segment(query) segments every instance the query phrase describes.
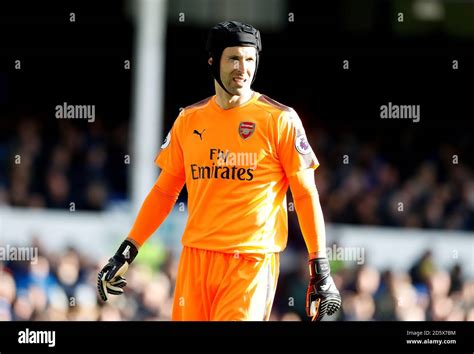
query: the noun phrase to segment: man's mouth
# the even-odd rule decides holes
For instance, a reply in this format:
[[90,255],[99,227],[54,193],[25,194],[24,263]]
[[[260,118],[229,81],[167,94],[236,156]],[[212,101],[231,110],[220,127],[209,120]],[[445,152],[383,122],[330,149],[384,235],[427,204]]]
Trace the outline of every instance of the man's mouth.
[[242,85],[248,80],[243,77],[235,77],[234,76],[233,81],[240,85]]

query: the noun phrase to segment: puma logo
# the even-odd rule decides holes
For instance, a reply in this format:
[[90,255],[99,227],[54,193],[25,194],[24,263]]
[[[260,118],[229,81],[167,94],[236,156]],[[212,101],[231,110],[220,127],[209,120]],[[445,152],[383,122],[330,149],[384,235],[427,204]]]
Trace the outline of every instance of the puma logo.
[[130,259],[130,247],[128,244],[122,254],[125,258],[126,259]]
[[205,129],[201,132],[197,131],[199,130],[195,130],[194,129],[193,134],[195,134],[199,136],[201,141],[202,141],[202,134],[204,133]]

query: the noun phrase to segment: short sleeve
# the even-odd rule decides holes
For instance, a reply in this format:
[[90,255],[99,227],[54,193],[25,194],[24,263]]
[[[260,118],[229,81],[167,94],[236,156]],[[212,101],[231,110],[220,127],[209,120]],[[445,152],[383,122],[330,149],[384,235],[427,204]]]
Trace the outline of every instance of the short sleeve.
[[315,169],[319,166],[319,162],[310,145],[307,139],[305,131],[301,120],[295,111],[291,109],[291,110],[282,112],[278,120],[278,153],[279,159],[287,177],[291,177],[298,172],[307,169]]
[[180,114],[174,123],[172,128],[165,138],[160,150],[160,151],[155,160],[155,164],[164,170],[173,175],[180,178],[185,178],[184,161],[183,150],[182,150],[180,129],[182,117]]

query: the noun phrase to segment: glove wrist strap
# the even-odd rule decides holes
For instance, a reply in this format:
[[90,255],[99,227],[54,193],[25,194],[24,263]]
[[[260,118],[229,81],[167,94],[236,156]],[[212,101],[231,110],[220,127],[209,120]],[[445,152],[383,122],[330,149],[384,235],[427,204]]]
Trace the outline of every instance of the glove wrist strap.
[[115,255],[115,257],[117,257],[121,259],[123,259],[128,263],[130,264],[134,260],[138,253],[138,249],[137,248],[131,241],[127,240],[125,240],[120,246],[118,250]]
[[316,258],[309,261],[309,267],[310,277],[315,277],[318,275],[324,275],[329,273],[330,269],[329,262],[327,258]]

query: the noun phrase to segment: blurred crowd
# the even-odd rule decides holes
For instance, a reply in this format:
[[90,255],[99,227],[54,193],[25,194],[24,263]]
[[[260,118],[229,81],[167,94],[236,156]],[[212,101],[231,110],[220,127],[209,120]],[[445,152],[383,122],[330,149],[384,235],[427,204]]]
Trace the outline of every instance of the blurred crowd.
[[[326,221],[337,223],[392,226],[399,227],[462,230],[474,230],[474,172],[471,165],[466,164],[469,149],[459,156],[461,150],[450,143],[434,142],[425,154],[413,152],[431,144],[427,141],[422,145],[418,143],[409,128],[393,141],[384,142],[380,139],[356,139],[357,134],[332,135],[323,129],[309,133],[309,139],[315,143],[318,158],[322,167],[316,171],[316,181]],[[471,140],[467,133],[464,141],[459,141],[460,145]]]
[[[365,321],[474,321],[474,280],[464,276],[462,267],[456,263],[451,270],[438,268],[430,251],[427,251],[405,272],[388,269],[381,271],[366,264],[349,266],[340,261],[332,262],[332,271],[334,280],[343,297],[343,308],[339,313],[333,316],[332,320]],[[274,319],[299,319],[306,320],[304,299],[299,294],[304,293],[307,286],[308,279],[306,258],[301,254],[300,266],[294,271],[281,275],[276,302],[273,314]],[[293,310],[288,306],[295,301]]]
[[[108,302],[104,303],[98,298],[96,288],[97,273],[107,260],[94,261],[71,247],[60,253],[48,253],[39,245],[39,258],[34,262],[12,262],[0,263],[0,320],[6,321],[25,320],[55,320],[118,321],[123,320],[166,321],[171,319],[174,286],[176,278],[178,258],[169,253],[158,263],[152,264],[137,258],[127,273],[127,285],[124,296],[111,296]],[[423,321],[427,320],[444,321],[474,321],[474,280],[465,278],[462,268],[458,265],[449,270],[438,268],[428,250],[407,272],[395,272],[389,269],[380,271],[367,265],[358,265],[341,262],[332,262],[333,277],[343,297],[343,309],[329,320],[356,320]],[[293,254],[299,262],[293,270],[282,267],[271,317],[271,321],[307,321],[305,314],[305,296],[308,279],[306,256],[302,254]],[[289,256],[290,252],[281,257]]]
[[[465,154],[459,158],[459,150],[448,143],[435,143],[436,151],[423,155],[410,153],[416,145],[409,129],[399,137],[400,146],[388,148],[375,139],[357,138],[357,134],[337,133],[319,129],[308,129],[308,137],[316,152],[321,165],[316,174],[316,180],[326,221],[340,223],[462,230],[474,230],[474,172],[466,162]],[[110,127],[98,117],[93,124],[68,120],[43,120],[39,117],[25,117],[14,127],[14,132],[5,139],[0,139],[0,204],[24,207],[47,208],[71,208],[72,204],[76,210],[104,210],[127,200],[127,168],[132,161],[127,151],[128,128],[125,122],[111,122]],[[387,158],[390,154],[396,158]]]
[[82,210],[104,210],[115,202],[126,199],[127,128],[125,123],[113,124],[110,128],[99,119],[92,124],[85,121],[43,119],[39,116],[23,116],[10,136],[0,139],[0,204],[22,207],[43,208],[54,208]]

